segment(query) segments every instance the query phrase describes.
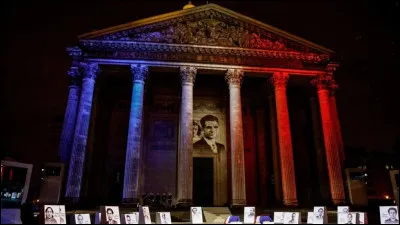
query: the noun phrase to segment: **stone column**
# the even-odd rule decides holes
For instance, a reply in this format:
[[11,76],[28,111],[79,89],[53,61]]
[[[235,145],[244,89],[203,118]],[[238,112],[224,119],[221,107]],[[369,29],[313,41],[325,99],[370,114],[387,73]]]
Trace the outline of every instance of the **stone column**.
[[178,155],[178,177],[177,194],[178,204],[182,206],[188,206],[192,204],[193,168],[193,160],[192,155],[193,149],[193,145],[192,141],[193,137],[193,90],[194,82],[196,77],[197,69],[194,67],[180,67],[180,73],[182,85],[181,107],[180,116],[180,133]]
[[284,205],[294,206],[298,204],[297,199],[295,172],[293,156],[292,141],[290,124],[286,92],[286,87],[289,77],[288,73],[279,72],[275,72],[271,78],[271,82],[274,84],[275,94],[276,108],[277,120],[278,136],[280,152],[281,175],[282,179],[283,201]]
[[59,156],[61,161],[67,166],[69,162],[71,153],[71,149],[74,135],[76,119],[78,108],[80,91],[81,91],[81,79],[78,67],[71,67],[68,72],[69,84],[69,92],[66,109],[64,117],[63,128],[61,135],[59,150]]
[[246,205],[246,198],[245,175],[244,149],[243,134],[242,116],[241,97],[241,82],[244,74],[243,70],[235,69],[228,69],[225,77],[228,83],[229,87],[229,91],[230,97],[229,101],[230,109],[230,126],[231,148],[231,156],[232,188],[232,206],[239,206]]
[[81,63],[81,67],[83,75],[82,86],[82,90],[80,98],[78,113],[72,148],[72,152],[69,166],[66,190],[66,198],[71,200],[75,202],[80,199],[82,180],[86,153],[87,137],[90,120],[91,111],[94,88],[96,76],[99,71],[97,63],[88,63],[84,62],[86,63]]
[[273,159],[273,164],[274,172],[273,170],[274,178],[274,185],[275,201],[277,202],[281,202],[282,200],[282,196],[281,173],[279,158],[279,147],[277,131],[277,124],[276,111],[274,95],[272,94],[268,97],[269,103],[270,127],[271,133],[272,157]]
[[137,203],[139,198],[139,183],[140,171],[141,149],[142,125],[144,93],[144,83],[146,78],[148,74],[148,67],[143,65],[133,64],[132,63],[131,68],[133,82],[131,102],[130,115],[128,133],[126,155],[125,167],[124,174],[124,181],[122,201],[125,203]]
[[331,111],[331,107],[329,93],[329,85],[333,84],[333,80],[332,76],[324,74],[325,75],[319,75],[312,80],[312,84],[316,86],[319,100],[321,117],[325,148],[327,163],[331,195],[333,203],[337,205],[344,203],[345,199],[344,188],[342,176],[342,171],[341,167],[340,158],[338,146],[336,143],[336,137],[333,122]]
[[331,87],[330,98],[330,102],[332,119],[335,132],[336,142],[338,146],[341,164],[343,168],[344,165],[345,155],[344,146],[341,133],[340,123],[337,111],[336,101],[335,92],[337,90],[338,86],[336,83],[332,83]]

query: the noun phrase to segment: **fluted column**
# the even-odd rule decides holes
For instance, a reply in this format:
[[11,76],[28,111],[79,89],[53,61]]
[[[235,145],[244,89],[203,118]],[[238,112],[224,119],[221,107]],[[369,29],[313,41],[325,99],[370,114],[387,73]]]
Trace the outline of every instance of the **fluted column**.
[[141,149],[142,124],[144,92],[144,86],[145,80],[148,75],[148,67],[144,65],[132,64],[131,66],[132,78],[133,82],[129,123],[127,143],[125,166],[124,177],[124,181],[122,201],[125,203],[137,203],[139,198],[139,183],[140,171]]
[[342,172],[340,160],[340,156],[338,146],[336,142],[336,138],[334,126],[332,117],[330,100],[329,93],[329,86],[333,84],[333,80],[332,76],[324,74],[325,75],[318,75],[312,80],[312,84],[316,86],[319,100],[322,125],[324,140],[326,155],[329,178],[330,188],[331,195],[333,203],[337,205],[345,202],[345,198],[344,189],[342,176]]
[[275,93],[276,109],[277,119],[278,137],[280,157],[281,171],[281,178],[283,194],[283,202],[285,205],[289,205],[293,206],[298,204],[297,199],[295,172],[293,154],[291,131],[290,124],[288,107],[287,102],[286,87],[289,77],[288,73],[279,72],[275,72],[270,81],[274,84]]
[[70,159],[71,151],[75,128],[77,114],[80,94],[81,90],[81,78],[78,67],[71,67],[68,72],[69,84],[69,92],[66,109],[64,117],[63,128],[61,135],[59,150],[59,156],[61,161],[66,165],[68,165]]
[[193,168],[193,160],[192,155],[193,149],[193,145],[192,141],[193,137],[193,90],[194,82],[196,77],[197,69],[194,67],[181,67],[180,72],[182,87],[181,105],[180,118],[180,134],[178,156],[178,176],[177,195],[178,203],[182,206],[187,206],[192,204]]
[[94,90],[95,81],[98,71],[99,71],[97,63],[81,63],[81,67],[83,76],[82,83],[82,90],[80,98],[79,106],[72,148],[72,151],[69,168],[68,175],[66,191],[66,198],[76,201],[79,200],[81,190],[82,180],[84,170],[84,166],[86,153],[87,137],[90,120],[91,111],[93,94]]
[[345,155],[344,149],[344,146],[341,133],[340,123],[337,111],[336,100],[335,93],[338,86],[336,83],[332,83],[332,85],[330,87],[330,102],[332,118],[334,128],[335,132],[336,142],[338,146],[341,164],[343,168],[344,165]]
[[241,94],[241,82],[244,74],[243,70],[235,69],[228,69],[225,77],[228,83],[229,87],[229,91],[230,99],[229,97],[230,113],[230,128],[231,150],[232,193],[232,205],[237,206],[246,205],[246,197],[245,174],[244,149],[243,132],[242,117]]

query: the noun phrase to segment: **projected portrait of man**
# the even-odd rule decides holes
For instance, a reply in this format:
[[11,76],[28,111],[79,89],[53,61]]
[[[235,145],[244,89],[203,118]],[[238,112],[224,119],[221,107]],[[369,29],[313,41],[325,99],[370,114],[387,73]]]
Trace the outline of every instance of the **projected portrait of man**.
[[212,153],[216,154],[225,151],[225,146],[222,144],[217,142],[216,139],[219,133],[219,122],[218,118],[212,115],[207,115],[200,119],[200,124],[203,130],[203,138],[193,144],[193,150],[198,152],[205,153]]

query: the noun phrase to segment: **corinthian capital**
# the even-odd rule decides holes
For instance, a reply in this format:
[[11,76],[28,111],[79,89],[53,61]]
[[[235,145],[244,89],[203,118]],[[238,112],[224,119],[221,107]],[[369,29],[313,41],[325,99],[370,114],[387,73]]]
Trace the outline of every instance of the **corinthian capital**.
[[80,65],[81,72],[83,76],[83,79],[96,79],[97,75],[100,71],[98,65],[98,63],[95,63],[81,62]]
[[135,64],[131,64],[131,70],[133,81],[140,81],[144,82],[146,79],[148,75],[148,67],[147,65]]
[[327,90],[331,89],[332,90],[337,88],[338,87],[336,83],[333,78],[332,74],[328,73],[324,73],[326,74],[321,74],[316,76],[311,80],[311,84],[314,86],[316,86],[318,90]]
[[287,83],[289,79],[289,74],[285,72],[275,72],[274,71],[273,76],[271,76],[269,80],[272,85],[273,83],[274,88],[282,88],[286,87]]
[[228,69],[225,76],[225,79],[230,87],[232,85],[236,85],[240,86],[244,75],[244,71],[240,69]]
[[197,72],[197,68],[193,67],[186,66],[182,66],[181,68],[180,66],[180,73],[182,85],[184,83],[189,83],[193,84],[195,80]]

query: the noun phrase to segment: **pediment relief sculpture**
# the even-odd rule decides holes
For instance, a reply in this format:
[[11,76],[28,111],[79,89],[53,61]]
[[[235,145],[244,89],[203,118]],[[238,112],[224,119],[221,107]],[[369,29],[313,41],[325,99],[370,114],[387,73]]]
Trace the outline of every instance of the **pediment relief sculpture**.
[[284,40],[271,40],[259,34],[252,32],[240,26],[230,25],[217,19],[203,19],[193,22],[182,22],[169,26],[168,28],[153,32],[141,33],[123,39],[128,40],[142,42],[167,43],[174,44],[185,44],[204,45],[247,48],[260,49],[277,50],[286,51],[290,50],[284,44]]

